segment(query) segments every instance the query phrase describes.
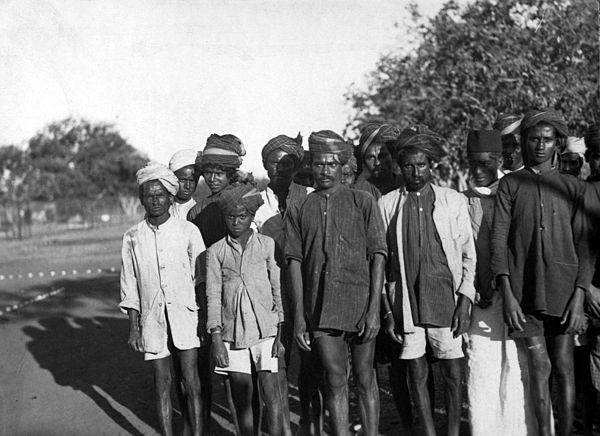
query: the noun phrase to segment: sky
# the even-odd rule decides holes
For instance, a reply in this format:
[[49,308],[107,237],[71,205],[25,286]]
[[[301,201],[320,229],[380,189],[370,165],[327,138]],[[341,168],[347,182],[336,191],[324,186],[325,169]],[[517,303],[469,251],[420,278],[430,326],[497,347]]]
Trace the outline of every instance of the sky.
[[[264,176],[259,151],[271,137],[281,134],[295,137],[299,130],[306,141],[311,131],[330,129],[341,133],[352,111],[343,96],[352,84],[364,87],[366,74],[373,69],[382,54],[405,49],[408,39],[404,26],[407,21],[406,0],[303,0],[231,0],[225,1],[159,0],[0,0],[0,145],[22,144],[47,124],[70,116],[113,124],[129,143],[156,161],[166,163],[174,152],[183,148],[202,149],[210,133],[233,133],[243,140],[247,151],[242,168]],[[418,1],[421,12],[434,14],[444,0]]]

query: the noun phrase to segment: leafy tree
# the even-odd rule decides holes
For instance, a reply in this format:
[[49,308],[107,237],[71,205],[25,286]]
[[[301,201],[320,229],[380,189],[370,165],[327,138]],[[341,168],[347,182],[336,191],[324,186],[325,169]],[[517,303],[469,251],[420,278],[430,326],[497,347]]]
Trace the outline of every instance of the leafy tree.
[[23,235],[23,224],[22,215],[24,207],[29,200],[31,195],[31,182],[35,175],[35,171],[32,166],[28,155],[26,151],[13,145],[0,147],[0,204],[2,207],[2,216],[0,220],[4,223],[5,229],[11,233],[13,238],[21,239]]
[[355,112],[346,127],[347,135],[356,137],[361,126],[370,121],[386,121],[405,127],[419,123],[427,125],[447,138],[450,152],[443,171],[447,180],[466,167],[463,144],[470,128],[490,128],[497,115],[503,112],[522,113],[531,108],[551,107],[563,113],[574,134],[580,134],[588,124],[600,121],[600,97],[598,85],[599,60],[597,2],[590,0],[477,0],[462,7],[454,1],[447,2],[433,19],[424,21],[416,6],[411,6],[413,30],[419,34],[417,47],[408,54],[389,54],[381,57],[374,70],[369,75],[366,89],[351,88],[345,96]]

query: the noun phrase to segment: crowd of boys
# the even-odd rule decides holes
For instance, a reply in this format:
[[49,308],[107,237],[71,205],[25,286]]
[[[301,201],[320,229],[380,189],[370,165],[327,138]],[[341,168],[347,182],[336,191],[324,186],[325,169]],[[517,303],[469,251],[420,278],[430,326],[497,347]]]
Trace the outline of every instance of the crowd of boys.
[[[499,115],[492,130],[470,130],[465,143],[469,169],[469,188],[462,193],[435,183],[435,167],[447,154],[444,139],[422,124],[402,130],[387,124],[370,124],[364,127],[357,148],[329,129],[311,133],[306,154],[300,137],[276,136],[262,148],[262,160],[270,182],[262,193],[239,169],[246,149],[236,135],[210,135],[202,152],[189,149],[176,152],[167,166],[151,163],[137,172],[140,199],[147,216],[123,236],[120,308],[130,316],[129,346],[153,363],[160,433],[172,434],[171,389],[175,389],[181,402],[185,434],[210,434],[211,380],[221,376],[238,435],[291,435],[287,371],[295,343],[299,358],[300,435],[324,434],[324,416],[329,434],[346,435],[358,428],[365,435],[378,435],[380,409],[377,364],[388,363],[390,385],[401,420],[397,433],[434,435],[431,365],[438,363],[442,374],[448,436],[459,436],[465,382],[471,435],[569,435],[573,432],[576,395],[582,395],[582,432],[592,435],[596,394],[600,387],[600,265],[598,252],[600,229],[600,125],[591,125],[584,138],[570,137],[566,122],[559,114],[549,109]],[[350,375],[356,390],[360,426],[350,425],[348,388]],[[197,203],[192,197],[202,176],[211,194]],[[555,380],[554,405],[551,400],[551,379]],[[590,173],[584,181],[581,168]]]

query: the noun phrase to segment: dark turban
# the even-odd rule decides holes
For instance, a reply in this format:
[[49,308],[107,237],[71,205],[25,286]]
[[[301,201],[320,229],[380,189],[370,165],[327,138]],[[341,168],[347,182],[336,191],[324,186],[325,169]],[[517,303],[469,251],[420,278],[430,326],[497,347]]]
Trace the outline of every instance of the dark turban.
[[364,156],[368,147],[374,143],[384,143],[396,140],[400,134],[400,130],[396,127],[388,124],[370,123],[363,128],[359,141],[359,151],[361,156]]
[[218,205],[224,215],[226,215],[240,206],[244,207],[251,215],[255,215],[259,207],[264,203],[261,194],[254,186],[246,184],[224,189],[219,197]]
[[595,153],[600,152],[600,124],[594,124],[589,127],[585,134],[584,138],[587,151],[591,153]]
[[207,140],[206,146],[203,152],[201,164],[202,166],[209,165],[219,165],[227,169],[236,169],[242,164],[242,157],[246,154],[245,149],[240,139],[231,134],[220,135],[212,134]]
[[500,114],[493,125],[493,129],[499,131],[502,136],[510,134],[518,134],[522,118],[522,116],[514,114]]
[[342,165],[347,163],[348,159],[352,156],[352,146],[344,140],[341,136],[334,132],[329,130],[324,130],[317,132],[312,132],[308,139],[309,147],[309,151],[312,153],[330,153],[339,155],[339,160]]
[[496,130],[472,130],[468,132],[467,141],[467,153],[478,153],[483,152],[502,153],[502,141],[500,132]]
[[304,150],[302,146],[302,137],[299,132],[296,138],[292,138],[285,135],[280,135],[273,138],[262,148],[262,160],[266,161],[268,157],[273,151],[279,150],[296,157],[300,162],[302,159],[304,154]]
[[541,110],[532,110],[527,112],[524,116],[521,122],[520,130],[522,138],[525,138],[528,130],[533,127],[541,123],[545,123],[554,127],[556,132],[556,136],[567,139],[568,135],[568,127],[562,115],[550,109],[545,109]]
[[397,140],[393,142],[394,147],[400,155],[408,151],[415,151],[422,152],[428,156],[433,162],[438,162],[443,158],[446,153],[443,144],[443,139],[437,134],[428,129],[426,126],[418,125],[411,128],[404,129],[400,134]]

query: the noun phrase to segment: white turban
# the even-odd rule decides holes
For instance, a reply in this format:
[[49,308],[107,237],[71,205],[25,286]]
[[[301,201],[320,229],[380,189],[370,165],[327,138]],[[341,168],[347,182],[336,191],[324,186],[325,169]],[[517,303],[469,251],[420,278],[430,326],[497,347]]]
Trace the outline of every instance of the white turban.
[[136,175],[138,186],[142,186],[145,182],[153,180],[158,180],[164,187],[167,191],[173,195],[176,195],[179,187],[179,183],[178,179],[172,171],[163,164],[149,162],[145,167],[137,171]]
[[585,145],[584,138],[573,137],[569,136],[567,140],[565,149],[563,150],[561,154],[569,153],[573,153],[577,154],[581,157],[584,158],[585,153],[586,149]]
[[174,172],[186,166],[193,165],[195,164],[197,153],[197,151],[190,149],[183,149],[176,152],[171,158],[169,162],[169,169]]

